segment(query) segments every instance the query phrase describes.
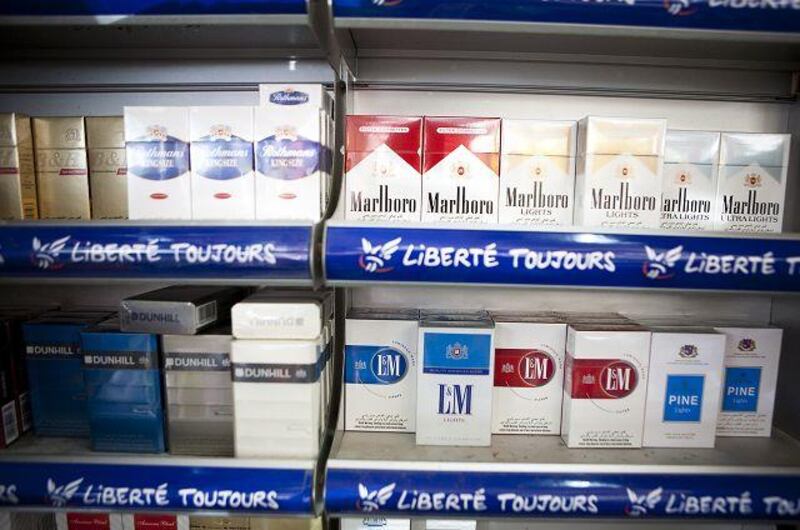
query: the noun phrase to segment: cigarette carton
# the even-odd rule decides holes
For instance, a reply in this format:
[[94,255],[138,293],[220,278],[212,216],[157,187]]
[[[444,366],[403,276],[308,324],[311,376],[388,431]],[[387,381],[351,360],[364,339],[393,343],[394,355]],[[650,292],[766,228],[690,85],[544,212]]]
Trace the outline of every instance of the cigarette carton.
[[416,444],[423,445],[489,446],[491,441],[492,402],[494,362],[494,324],[490,318],[474,319],[445,314],[440,316],[430,316],[420,321],[418,351],[419,358],[417,377],[417,421]]
[[717,198],[717,217],[715,223],[715,230],[733,232],[782,232],[790,143],[790,134],[736,134],[722,133],[721,142],[719,179]]
[[719,410],[726,336],[711,329],[684,327],[654,327],[652,336],[643,445],[647,447],[676,447],[709,448],[714,447],[717,418]]
[[313,339],[319,337],[333,313],[333,295],[328,291],[317,292],[309,291],[264,290],[255,293],[233,306],[231,313],[233,335],[238,339]]
[[0,220],[35,219],[39,218],[36,179],[34,164],[33,145],[30,119],[26,115],[15,113],[0,113]]
[[531,315],[493,313],[495,324],[495,352],[492,430],[493,434],[560,434],[560,428],[566,333],[566,324],[557,319]]
[[519,224],[533,226],[570,226],[573,222],[575,170],[576,122],[567,121],[547,121],[502,119],[502,153],[500,178],[499,219],[500,224]]
[[255,191],[253,145],[253,108],[244,106],[225,106],[221,107],[191,107],[190,114],[192,182],[192,210],[194,219],[255,219]]
[[713,231],[715,214],[720,135],[716,132],[698,131],[668,130],[666,135],[664,169],[662,187],[661,229],[686,231]]
[[43,316],[23,324],[23,336],[25,341],[26,365],[29,380],[34,432],[40,436],[89,437],[89,427],[86,389],[83,376],[80,334],[84,329],[101,319],[97,317],[63,317]]
[[45,219],[91,219],[90,200],[86,146],[83,117],[58,117],[56,118],[33,118],[32,123],[35,151],[36,177],[40,218]]
[[423,203],[422,222],[465,223],[497,223],[498,217],[499,166],[500,158],[500,118],[424,117],[424,133],[423,174],[422,181]]
[[237,457],[280,458],[317,458],[321,437],[321,404],[325,369],[330,355],[330,344],[320,337],[313,340],[233,340],[231,351],[234,409],[235,453]]
[[128,209],[130,219],[154,219],[161,220],[178,219],[187,220],[192,218],[189,140],[190,136],[189,109],[185,107],[124,107],[126,150],[128,170]]
[[650,119],[586,117],[579,122],[578,139],[578,155],[576,175],[576,207],[575,224],[579,226],[619,228],[658,228],[660,223],[662,176],[666,120]]
[[421,206],[422,118],[416,117],[382,116],[363,116],[346,117],[346,142],[345,183],[346,219],[370,221],[419,221],[421,217]]
[[122,331],[164,334],[176,334],[191,335],[202,329],[229,321],[231,307],[244,296],[244,290],[239,288],[228,288],[197,286],[172,286],[141,294],[122,300],[119,313]]
[[419,328],[417,310],[383,310],[363,308],[348,315],[345,324],[346,343],[345,354],[345,430],[376,431],[414,432],[416,427],[416,403],[417,347]]
[[282,87],[262,85],[262,94],[269,94],[262,99],[262,106],[255,109],[255,119],[256,219],[287,219],[316,221],[320,218],[322,209],[323,185],[330,170],[330,152],[324,144],[327,127],[327,115],[321,104],[324,100],[324,93],[321,85]]
[[94,451],[157,453],[166,451],[162,400],[160,362],[158,348],[158,338],[155,334],[119,332],[119,321],[115,318],[88,328],[81,333],[81,343],[84,379],[87,391],[91,446]]
[[170,453],[204,456],[233,456],[233,396],[230,365],[231,334],[228,328],[218,327],[193,335],[164,335],[162,339],[170,448]]
[[86,129],[92,211],[92,217],[96,219],[128,219],[127,179],[127,169],[125,143],[124,120],[122,116],[86,117]]
[[769,327],[718,327],[714,329],[727,336],[721,410],[717,422],[717,436],[756,437],[767,437],[771,435],[772,421],[783,330]]
[[571,448],[598,448],[641,447],[643,430],[651,335],[647,329],[635,324],[571,324],[568,329],[567,340],[561,434],[567,446]]

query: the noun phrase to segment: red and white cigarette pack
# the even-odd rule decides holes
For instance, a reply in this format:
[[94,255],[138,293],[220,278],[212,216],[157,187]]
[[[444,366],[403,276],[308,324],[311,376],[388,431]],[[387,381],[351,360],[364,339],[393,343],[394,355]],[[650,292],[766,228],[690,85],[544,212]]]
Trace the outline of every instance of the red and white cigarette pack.
[[356,115],[346,117],[346,133],[345,194],[347,219],[373,221],[420,221],[421,215],[422,117]]
[[444,117],[424,117],[423,175],[422,180],[423,202],[422,221],[448,223],[498,223],[498,206],[501,120],[498,118]]
[[583,323],[569,325],[567,336],[565,372],[562,414],[561,435],[569,448],[636,448],[642,446],[651,335],[647,328],[634,324]]
[[189,530],[189,517],[186,515],[182,515],[163,513],[130,513],[126,514],[122,514],[122,530]]
[[103,512],[60,512],[55,514],[56,518],[56,526],[57,530],[122,530],[122,520],[120,514],[111,514]]
[[495,360],[492,429],[493,434],[559,434],[560,430],[566,332],[566,324],[557,318],[534,314],[500,314],[492,314],[495,321]]

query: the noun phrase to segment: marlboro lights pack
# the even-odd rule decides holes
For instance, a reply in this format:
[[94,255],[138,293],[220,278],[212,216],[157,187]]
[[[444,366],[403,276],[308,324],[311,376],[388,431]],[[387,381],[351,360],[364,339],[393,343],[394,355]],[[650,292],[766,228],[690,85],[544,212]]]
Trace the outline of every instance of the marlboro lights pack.
[[781,232],[783,220],[790,144],[790,134],[733,134],[723,133],[721,140],[719,181],[718,185],[716,230],[735,232]]
[[568,327],[561,433],[566,445],[571,448],[641,448],[643,430],[651,335],[647,329],[635,324],[572,324]]
[[499,164],[500,160],[500,118],[438,117],[424,117],[424,143],[422,187],[423,195],[422,221],[448,223],[497,223],[498,217]]
[[192,107],[190,111],[192,191],[192,210],[194,219],[255,219],[255,186],[253,164],[253,108],[246,106],[223,106],[219,107]]
[[126,150],[128,169],[128,210],[130,219],[180,219],[187,220],[192,218],[189,140],[190,136],[189,121],[189,107],[126,107],[124,111]]
[[566,324],[560,319],[533,314],[495,313],[493,317],[495,322],[495,357],[492,432],[496,434],[560,434],[564,358],[565,354]]
[[346,219],[373,221],[419,221],[421,217],[421,169],[422,117],[376,116],[359,116],[347,116],[346,121],[346,181],[345,185]]

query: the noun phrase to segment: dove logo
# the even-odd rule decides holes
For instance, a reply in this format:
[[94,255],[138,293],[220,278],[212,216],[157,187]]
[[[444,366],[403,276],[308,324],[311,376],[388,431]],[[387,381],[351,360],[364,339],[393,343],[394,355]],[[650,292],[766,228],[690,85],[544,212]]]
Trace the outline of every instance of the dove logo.
[[39,238],[34,237],[32,241],[32,247],[31,262],[37,267],[44,270],[57,270],[63,267],[63,263],[58,263],[57,260],[61,252],[66,252],[65,248],[71,237],[69,235],[48,243],[43,243]]
[[633,517],[637,517],[647,515],[649,510],[654,510],[662,499],[663,487],[659,487],[643,495],[638,495],[633,489],[626,488],[630,503],[625,509],[626,514]]
[[362,237],[362,253],[359,257],[358,263],[359,267],[369,273],[384,273],[392,271],[395,267],[386,267],[387,263],[398,249],[403,238],[399,237],[382,244],[374,245],[366,239]]
[[645,244],[645,250],[648,260],[644,262],[642,270],[643,274],[646,278],[657,280],[667,280],[675,277],[674,267],[681,258],[683,249],[682,245],[660,253]]
[[371,512],[378,511],[380,507],[386,506],[387,503],[392,496],[396,487],[396,483],[392,483],[376,490],[371,490],[361,483],[358,486],[359,499],[357,502],[357,509],[364,512]]
[[672,16],[688,16],[693,14],[697,11],[697,7],[692,5],[691,0],[664,0],[664,7]]
[[77,479],[64,485],[59,486],[50,478],[48,478],[47,485],[47,492],[53,506],[56,507],[65,507],[78,491],[84,479],[82,478]]

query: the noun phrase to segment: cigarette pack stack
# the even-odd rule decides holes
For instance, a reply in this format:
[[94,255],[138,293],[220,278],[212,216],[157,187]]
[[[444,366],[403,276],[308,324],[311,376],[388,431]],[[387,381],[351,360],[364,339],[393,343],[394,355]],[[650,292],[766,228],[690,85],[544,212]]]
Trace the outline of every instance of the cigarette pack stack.
[[316,458],[324,432],[324,420],[331,384],[327,364],[330,357],[331,340],[332,296],[327,292],[318,293],[299,291],[261,291],[237,304],[232,311],[232,328],[235,339],[232,344],[231,357],[233,387],[235,455],[240,457],[287,458]]

